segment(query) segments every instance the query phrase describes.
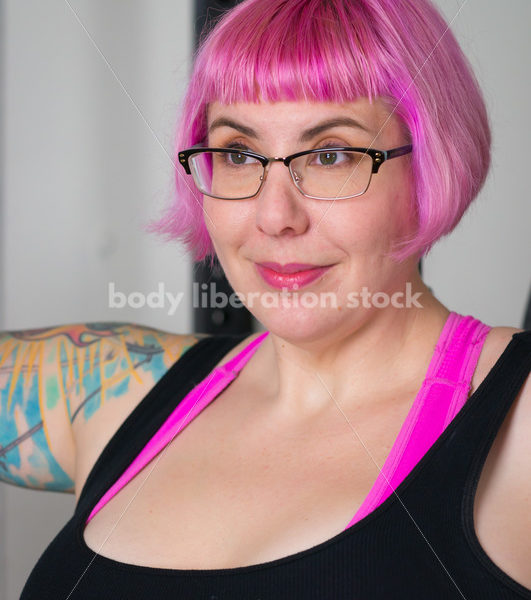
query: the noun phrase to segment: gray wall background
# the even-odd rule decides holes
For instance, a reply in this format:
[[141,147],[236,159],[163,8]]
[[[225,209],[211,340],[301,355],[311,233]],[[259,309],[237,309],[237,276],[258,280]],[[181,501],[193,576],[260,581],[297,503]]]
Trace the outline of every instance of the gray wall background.
[[[1,6],[3,56],[0,106],[3,110],[0,151],[2,182],[0,194],[0,329],[32,328],[72,322],[116,320],[136,322],[175,332],[191,331],[190,290],[191,266],[180,245],[165,245],[141,232],[140,226],[164,204],[172,191],[172,137],[178,108],[189,67],[189,50],[192,45],[192,0],[69,1],[3,0]],[[531,90],[529,73],[531,5],[528,0],[510,0],[504,5],[493,0],[468,0],[452,25],[481,82],[490,111],[494,137],[494,166],[481,196],[452,235],[438,243],[424,263],[425,280],[448,308],[477,317],[491,325],[521,326],[530,281],[531,245],[529,231],[531,208],[528,197],[528,143],[531,127],[527,103]],[[0,600],[16,599],[33,564],[70,515],[74,505],[70,495],[37,492],[0,484]],[[109,309],[107,290],[110,281],[121,291],[154,291],[161,281],[169,292],[185,292],[183,303],[173,317],[161,309]],[[457,14],[463,0],[436,0],[449,21]],[[112,67],[127,93],[113,75],[107,63]]]

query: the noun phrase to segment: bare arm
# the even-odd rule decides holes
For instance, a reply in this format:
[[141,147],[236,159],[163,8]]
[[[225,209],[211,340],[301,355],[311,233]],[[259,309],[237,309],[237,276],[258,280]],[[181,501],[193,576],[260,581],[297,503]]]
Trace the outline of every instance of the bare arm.
[[[42,329],[5,332],[0,333],[0,480],[23,487],[74,493],[77,438],[83,438],[84,432],[107,431],[107,437],[113,432],[108,429],[118,426],[109,417],[114,412],[121,418],[132,409],[178,358],[198,340],[197,336],[172,334],[139,325],[109,322],[64,325]],[[98,427],[98,418],[106,423],[107,430]],[[100,446],[105,440],[94,440]]]

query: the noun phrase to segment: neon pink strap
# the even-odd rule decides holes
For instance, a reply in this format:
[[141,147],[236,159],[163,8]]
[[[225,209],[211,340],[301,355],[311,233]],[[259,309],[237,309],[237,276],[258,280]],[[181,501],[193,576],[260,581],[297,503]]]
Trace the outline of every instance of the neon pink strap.
[[112,485],[95,506],[86,521],[87,524],[101,508],[168,444],[235,378],[254,353],[260,344],[270,332],[266,332],[253,340],[238,354],[226,363],[213,369],[211,373],[185,396],[159,429],[116,482]]
[[428,368],[426,376],[396,440],[372,489],[350,522],[345,529],[367,516],[385,500],[407,476],[438,438],[467,400],[473,374],[486,336],[491,328],[470,316],[464,316],[451,312],[443,328]]

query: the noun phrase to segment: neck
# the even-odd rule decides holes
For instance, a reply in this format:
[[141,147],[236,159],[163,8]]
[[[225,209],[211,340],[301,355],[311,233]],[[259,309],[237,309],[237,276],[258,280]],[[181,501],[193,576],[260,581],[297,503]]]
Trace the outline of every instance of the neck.
[[332,331],[324,338],[295,344],[271,332],[258,350],[261,378],[259,383],[262,399],[266,394],[268,411],[282,419],[297,421],[325,414],[336,405],[369,409],[381,401],[400,396],[402,390],[411,391],[414,397],[422,383],[435,347],[449,312],[433,295],[419,277],[414,283],[414,290],[422,292],[422,307],[370,309],[356,313],[357,321],[344,328]]

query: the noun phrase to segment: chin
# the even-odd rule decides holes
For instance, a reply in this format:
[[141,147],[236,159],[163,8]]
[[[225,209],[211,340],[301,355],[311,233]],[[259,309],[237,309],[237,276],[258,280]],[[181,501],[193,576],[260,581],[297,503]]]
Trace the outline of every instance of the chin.
[[300,343],[317,341],[325,338],[333,332],[343,327],[346,315],[337,308],[314,308],[292,307],[269,308],[259,307],[251,307],[250,310],[264,328],[277,336],[288,341]]

